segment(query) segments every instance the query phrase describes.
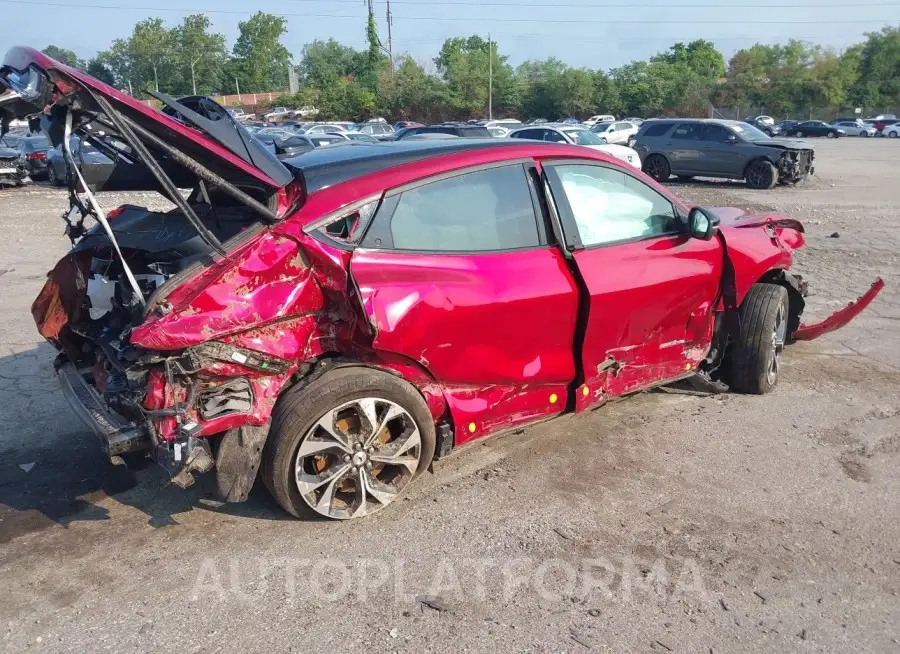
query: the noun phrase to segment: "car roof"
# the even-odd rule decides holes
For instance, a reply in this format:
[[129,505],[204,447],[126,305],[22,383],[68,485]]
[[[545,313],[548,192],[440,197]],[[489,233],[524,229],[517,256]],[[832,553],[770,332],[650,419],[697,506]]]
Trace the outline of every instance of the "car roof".
[[[369,143],[352,141],[339,148],[320,148],[298,156],[284,159],[283,163],[302,176],[308,194],[359,177],[390,168],[443,155],[455,154],[470,151],[522,147],[523,140],[488,139],[482,138],[474,139],[458,138],[446,140],[396,141]],[[543,141],[528,142],[531,147],[542,147]],[[545,146],[552,147],[560,144],[547,142]]]

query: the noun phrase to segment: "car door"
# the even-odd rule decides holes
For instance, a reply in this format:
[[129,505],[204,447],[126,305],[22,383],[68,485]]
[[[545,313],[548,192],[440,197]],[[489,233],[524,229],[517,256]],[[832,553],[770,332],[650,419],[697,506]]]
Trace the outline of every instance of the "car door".
[[719,240],[704,241],[688,237],[682,209],[669,197],[625,169],[596,161],[542,161],[552,197],[590,304],[582,319],[584,341],[576,355],[582,366],[584,385],[576,395],[579,410],[606,400],[689,374],[708,355],[723,263]]
[[387,192],[362,242],[351,256],[350,271],[374,335],[372,346],[379,351],[394,354],[427,371],[441,387],[453,417],[457,445],[495,430],[561,412],[566,405],[569,386],[576,375],[573,344],[579,300],[577,287],[560,250],[549,242],[538,195],[528,165],[520,161],[462,170]]
[[709,173],[704,156],[705,152],[702,147],[703,131],[703,124],[695,122],[679,124],[664,144],[662,149],[669,159],[672,173],[677,175]]
[[744,169],[749,159],[750,151],[753,147],[732,131],[719,124],[710,123],[706,125],[703,131],[703,167],[707,172],[721,176],[728,176],[739,178],[744,176]]

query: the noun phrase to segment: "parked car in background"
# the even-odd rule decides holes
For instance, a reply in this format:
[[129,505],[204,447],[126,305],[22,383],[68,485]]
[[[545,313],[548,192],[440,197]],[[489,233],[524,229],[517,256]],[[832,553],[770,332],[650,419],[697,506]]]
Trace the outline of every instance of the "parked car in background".
[[786,135],[787,131],[800,122],[801,121],[789,120],[785,120],[779,121],[774,125],[779,129],[782,136]]
[[317,134],[340,133],[348,131],[346,127],[337,123],[317,123],[309,125],[302,130],[301,133],[306,134]]
[[697,176],[736,179],[744,179],[751,188],[767,189],[779,184],[797,183],[813,172],[814,151],[804,142],[791,139],[772,138],[746,122],[707,119],[668,119],[644,122],[636,137],[635,148],[642,158],[643,170],[657,181],[664,182],[674,175],[685,181]]
[[602,115],[596,115],[592,116],[581,123],[588,126],[593,126],[599,123],[603,122],[608,123],[615,122],[616,120],[615,116],[607,114]]
[[24,155],[26,159],[26,166],[29,176],[35,180],[47,178],[47,154],[51,150],[52,146],[47,137],[43,135],[38,136],[28,136],[19,140],[16,145],[16,149]]
[[431,125],[418,127],[411,127],[399,130],[396,134],[396,140],[401,140],[409,137],[413,135],[436,133],[448,134],[462,138],[493,138],[493,136],[487,128],[483,126],[477,125],[455,124],[448,123],[446,124]]
[[752,125],[769,136],[777,136],[781,134],[781,128],[775,123],[774,119],[769,116],[761,115],[763,116],[749,117],[743,120],[745,122]]
[[394,123],[393,126],[395,131],[409,127],[420,127],[424,126],[423,124],[418,122],[412,121],[401,120]]
[[498,138],[504,138],[508,136],[512,130],[506,127],[492,126],[493,127],[486,127],[493,137]]
[[243,123],[250,120],[254,120],[257,116],[253,113],[249,113],[240,108],[232,108],[227,110],[236,120]]
[[636,151],[624,145],[607,143],[585,126],[579,125],[575,126],[558,124],[554,125],[527,126],[509,133],[509,138],[538,140],[556,143],[566,143],[583,146],[606,153],[622,161],[635,168],[640,169],[641,165],[640,157]]
[[638,127],[644,122],[644,119],[637,117],[627,117],[623,119],[623,120],[632,124]]
[[[70,142],[70,148],[76,163],[89,187],[95,182],[108,179],[113,171],[114,165],[113,160],[103,154],[94,146],[77,137],[71,137]],[[49,150],[47,157],[47,173],[50,184],[56,186],[62,186],[68,184],[68,170],[61,145]]]
[[280,159],[287,159],[320,147],[350,142],[346,136],[339,134],[326,134],[322,133],[306,134],[289,134],[285,135],[268,132],[259,134],[257,138],[267,145],[269,150]]
[[279,107],[274,107],[261,115],[262,119],[266,121],[271,121],[273,120],[290,118],[295,116],[297,112],[286,107],[278,106]]
[[533,119],[527,120],[524,124],[526,125],[541,124],[549,122],[546,118],[535,118]]
[[478,121],[478,124],[488,128],[496,127],[503,128],[509,131],[522,127],[523,123],[516,119],[497,119],[495,120],[486,120]]
[[20,186],[28,183],[30,179],[26,165],[26,159],[23,153],[15,147],[11,147],[7,145],[4,138],[0,138],[0,186]]
[[897,138],[900,134],[900,121],[888,121],[882,129],[880,133],[882,137],[883,136],[890,138]]
[[374,136],[368,134],[364,134],[357,132],[350,131],[340,134],[345,137],[349,140],[355,142],[374,143],[378,143],[382,141]]
[[617,121],[615,122],[600,122],[591,127],[590,131],[598,135],[604,141],[611,144],[617,144],[628,145],[632,137],[636,135],[638,131],[638,127],[629,122],[623,121]]
[[876,136],[878,132],[875,128],[862,122],[850,121],[843,120],[845,121],[836,121],[832,123],[832,126],[842,130],[846,135],[851,136],[872,137]]
[[786,136],[795,136],[800,138],[807,137],[819,137],[836,138],[846,135],[842,129],[817,120],[810,120],[797,123],[788,129],[785,133]]
[[349,130],[346,134],[355,133],[362,134],[371,136],[375,138],[392,139],[393,135],[395,131],[393,127],[385,122],[367,122],[355,125],[353,129]]

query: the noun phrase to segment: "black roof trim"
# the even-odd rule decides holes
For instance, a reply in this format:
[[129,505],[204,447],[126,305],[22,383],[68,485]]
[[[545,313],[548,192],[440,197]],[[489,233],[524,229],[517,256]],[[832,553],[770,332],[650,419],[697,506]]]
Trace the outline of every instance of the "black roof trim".
[[[281,162],[294,171],[297,177],[304,179],[308,194],[358,177],[405,164],[447,154],[491,148],[500,148],[523,145],[523,140],[487,139],[483,138],[471,139],[461,139],[426,141],[403,141],[376,143],[354,142],[319,148],[295,157],[285,159]],[[540,147],[540,142],[532,142],[533,146]],[[547,143],[547,146],[560,144]]]

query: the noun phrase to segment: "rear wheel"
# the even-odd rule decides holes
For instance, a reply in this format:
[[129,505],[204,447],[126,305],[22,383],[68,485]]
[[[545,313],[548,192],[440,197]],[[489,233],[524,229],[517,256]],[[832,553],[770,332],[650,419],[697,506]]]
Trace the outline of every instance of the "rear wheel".
[[748,167],[746,173],[746,184],[752,188],[765,190],[770,189],[776,185],[778,181],[778,172],[772,163],[763,159],[752,162]]
[[435,432],[433,420],[424,399],[410,384],[388,373],[364,368],[345,368],[329,372],[307,386],[288,391],[279,401],[273,414],[272,425],[264,452],[261,473],[264,482],[274,497],[286,511],[297,517],[358,518],[375,512],[393,502],[430,463],[435,450]]
[[752,394],[764,394],[769,392],[777,385],[782,353],[786,342],[789,316],[788,292],[785,288],[776,284],[758,283],[751,288],[740,308],[741,326],[740,336],[734,347],[731,365],[731,387],[738,392]]
[[52,164],[48,168],[48,179],[49,183],[53,186],[58,186],[62,185],[61,181],[56,174],[55,170]]
[[868,137],[869,136],[867,132],[863,131],[861,133],[860,131],[860,136],[864,137]]
[[803,136],[803,132],[801,131],[797,131],[795,134],[796,137],[802,138]]
[[897,138],[898,136],[898,132],[896,131],[891,131],[888,133],[888,137],[891,138]]
[[662,155],[654,154],[648,157],[645,161],[643,167],[644,172],[658,182],[664,182],[668,180],[671,175],[671,169],[668,161]]

